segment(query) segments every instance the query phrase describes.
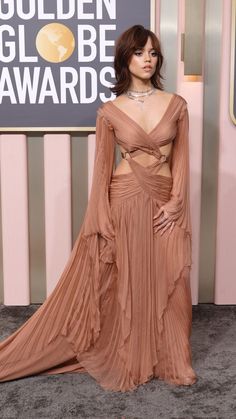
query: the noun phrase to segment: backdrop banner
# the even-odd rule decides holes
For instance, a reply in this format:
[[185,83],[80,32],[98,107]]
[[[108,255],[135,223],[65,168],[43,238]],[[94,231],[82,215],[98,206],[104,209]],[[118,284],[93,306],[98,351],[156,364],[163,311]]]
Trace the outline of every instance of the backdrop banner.
[[96,110],[101,103],[114,98],[108,87],[114,83],[114,73],[113,66],[115,41],[120,34],[129,27],[135,24],[141,24],[148,28],[153,29],[154,0],[0,0],[0,131],[65,131],[94,130],[96,114]]

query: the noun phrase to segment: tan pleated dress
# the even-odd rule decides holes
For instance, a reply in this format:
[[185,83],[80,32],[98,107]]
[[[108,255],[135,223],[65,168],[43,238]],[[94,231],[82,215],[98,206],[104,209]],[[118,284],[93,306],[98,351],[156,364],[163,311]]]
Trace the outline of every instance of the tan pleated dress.
[[[191,231],[189,209],[189,175],[188,112],[186,100],[178,94],[174,94],[162,118],[148,135],[139,125],[110,101],[102,105],[98,111],[96,127],[96,150],[92,189],[83,224],[68,261],[55,289],[29,320],[24,323],[19,329],[0,343],[0,382],[37,374],[52,374],[70,372],[87,372],[105,389],[116,391],[129,391],[155,377],[177,385],[196,382],[196,375],[193,369],[190,342],[192,319],[192,305],[189,275],[191,264]],[[133,158],[128,159],[131,170],[128,174],[114,174],[114,159],[116,142],[128,151],[141,150],[156,156],[155,162],[145,168]],[[159,207],[164,205],[175,225],[171,234],[153,231],[153,218]],[[172,178],[157,174],[164,160],[159,147],[173,141],[170,163]]]

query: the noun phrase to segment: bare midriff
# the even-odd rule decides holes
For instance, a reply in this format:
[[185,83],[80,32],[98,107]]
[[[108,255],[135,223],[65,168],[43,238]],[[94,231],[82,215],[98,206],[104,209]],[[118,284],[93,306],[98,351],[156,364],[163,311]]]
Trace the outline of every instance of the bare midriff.
[[[132,159],[137,161],[142,166],[146,167],[155,163],[156,159],[157,158],[153,155],[144,152],[140,154],[132,157]],[[130,167],[128,160],[130,158],[128,154],[127,153],[127,157],[122,159],[121,161],[116,168],[114,174],[117,175],[122,174],[129,173],[133,170]],[[158,172],[158,174],[169,177],[171,177],[171,173],[170,169],[169,164],[168,162],[163,162]],[[169,157],[172,147],[172,142],[169,143],[159,148],[161,153],[161,154],[165,155]],[[120,148],[121,153],[127,151],[121,147]]]

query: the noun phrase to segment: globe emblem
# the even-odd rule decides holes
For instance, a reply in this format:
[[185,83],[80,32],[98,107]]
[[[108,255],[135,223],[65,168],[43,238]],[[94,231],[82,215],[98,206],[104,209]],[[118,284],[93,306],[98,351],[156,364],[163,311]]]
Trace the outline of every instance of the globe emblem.
[[36,47],[39,54],[44,59],[49,62],[55,63],[59,63],[64,61],[68,59],[72,54],[74,50],[75,46],[75,41],[74,36],[70,29],[66,26],[62,24],[58,23],[50,23],[41,28],[38,33],[36,37]]

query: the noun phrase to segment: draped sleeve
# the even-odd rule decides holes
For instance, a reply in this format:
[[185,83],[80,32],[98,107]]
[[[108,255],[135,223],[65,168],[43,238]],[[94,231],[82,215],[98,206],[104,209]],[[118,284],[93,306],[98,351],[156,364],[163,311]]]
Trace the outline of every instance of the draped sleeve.
[[104,116],[103,105],[97,110],[96,129],[96,142],[94,166],[91,191],[89,200],[86,211],[82,228],[82,236],[89,241],[90,253],[93,258],[93,247],[92,243],[96,242],[96,246],[98,246],[99,257],[106,262],[110,262],[114,261],[114,241],[115,235],[112,220],[109,199],[109,186],[113,172],[115,151],[114,129],[108,119]]
[[171,161],[171,169],[173,181],[170,199],[164,206],[171,220],[175,222],[180,227],[190,234],[191,234],[190,205],[190,181],[189,158],[189,117],[187,103],[183,97],[183,106],[182,104],[177,124],[177,130],[173,145]]
[[[94,165],[91,190],[84,218],[69,261],[65,273],[81,283],[86,285],[86,293],[88,290],[89,300],[89,316],[87,313],[87,307],[84,306],[83,299],[79,298],[77,294],[81,294],[82,287],[75,286],[78,304],[74,304],[70,309],[68,306],[68,314],[63,329],[64,336],[68,336],[68,327],[73,324],[71,341],[76,348],[89,347],[92,338],[94,343],[99,337],[101,326],[101,285],[104,280],[104,272],[116,270],[115,232],[113,227],[111,209],[109,199],[109,188],[114,166],[115,148],[115,139],[113,127],[105,115],[104,104],[97,110],[96,127],[96,141]],[[80,331],[81,327],[78,328],[79,319],[86,314],[83,321],[87,323],[86,332],[86,336]],[[57,324],[64,323],[64,318],[60,322],[57,318]],[[81,278],[76,279],[79,271],[81,275]],[[83,342],[79,339],[83,335]],[[62,276],[62,282],[66,278]],[[71,290],[70,284],[67,289]]]

